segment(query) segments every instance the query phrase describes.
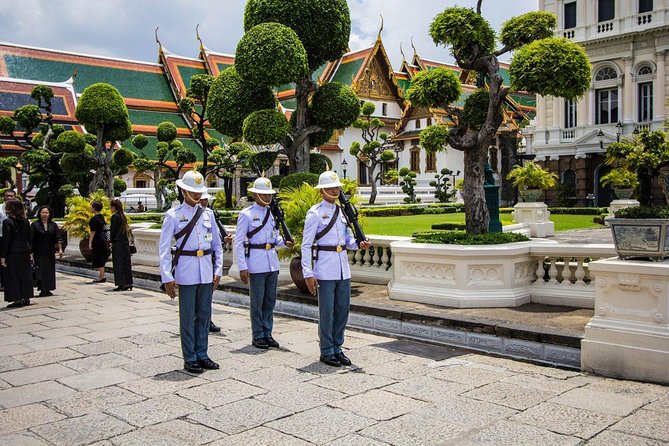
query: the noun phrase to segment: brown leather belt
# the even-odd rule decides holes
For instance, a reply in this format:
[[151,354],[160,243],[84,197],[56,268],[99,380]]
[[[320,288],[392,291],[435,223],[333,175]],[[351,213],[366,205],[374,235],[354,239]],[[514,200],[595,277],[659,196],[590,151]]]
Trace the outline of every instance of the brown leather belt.
[[211,254],[211,249],[206,249],[208,250],[195,250],[191,251],[183,250],[181,253],[182,256],[189,256],[200,257]]
[[256,249],[269,250],[275,247],[275,244],[266,243],[264,244],[246,244],[245,246],[249,249]]
[[346,248],[344,245],[326,246],[317,245],[315,248],[318,251],[341,252],[346,250]]

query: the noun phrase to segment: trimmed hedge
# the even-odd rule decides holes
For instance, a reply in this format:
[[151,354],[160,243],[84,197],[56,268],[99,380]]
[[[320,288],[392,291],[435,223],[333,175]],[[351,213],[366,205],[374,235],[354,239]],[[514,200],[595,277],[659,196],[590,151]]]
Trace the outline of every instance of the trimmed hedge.
[[161,223],[163,219],[163,214],[144,215],[140,215],[126,214],[129,223],[151,222],[156,223]]
[[636,207],[630,207],[621,209],[615,212],[615,218],[644,219],[664,219],[669,218],[669,208],[665,206],[640,206]]
[[360,213],[366,216],[371,217],[402,216],[432,214],[444,214],[460,212],[464,206],[462,203],[440,203],[436,204],[433,204],[426,207],[417,205],[397,206],[378,208],[361,208]]
[[529,241],[529,238],[521,234],[513,233],[493,233],[474,235],[469,235],[463,231],[420,231],[414,233],[412,241],[414,243],[448,244],[461,245],[488,245],[512,243]]
[[446,222],[448,223],[441,223],[432,225],[431,228],[433,230],[462,230],[462,231],[466,230],[466,224],[462,223]]
[[[603,207],[549,207],[548,209],[551,214],[556,215],[599,215],[603,213],[606,214],[608,213],[608,209]],[[499,211],[500,214],[509,214],[513,212],[515,208],[500,208]]]

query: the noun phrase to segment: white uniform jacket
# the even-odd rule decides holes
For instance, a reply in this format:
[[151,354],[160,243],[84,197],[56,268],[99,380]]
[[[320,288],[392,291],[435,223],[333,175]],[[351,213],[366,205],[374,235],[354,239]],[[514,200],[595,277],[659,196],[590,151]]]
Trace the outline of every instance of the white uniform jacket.
[[[239,271],[248,270],[250,274],[260,273],[279,271],[279,260],[275,247],[286,247],[285,242],[275,225],[275,220],[268,207],[262,207],[257,204],[253,205],[241,211],[238,216],[236,230],[234,238],[234,248]],[[261,226],[267,212],[270,212],[267,222],[249,241],[246,234]],[[267,245],[269,249],[249,249],[249,258],[246,257],[245,243],[257,245]],[[275,245],[273,248],[268,246]]]

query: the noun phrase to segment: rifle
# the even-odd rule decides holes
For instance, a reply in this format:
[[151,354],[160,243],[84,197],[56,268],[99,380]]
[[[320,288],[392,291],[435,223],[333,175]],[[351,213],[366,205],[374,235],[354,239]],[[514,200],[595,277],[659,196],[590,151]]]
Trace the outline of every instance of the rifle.
[[341,187],[340,188],[339,200],[342,206],[344,215],[347,221],[348,225],[352,227],[357,243],[359,244],[367,239],[359,223],[358,218],[358,213],[357,209],[353,206],[349,200]]
[[224,226],[220,221],[220,217],[216,209],[213,208],[213,205],[210,209],[213,211],[216,223],[219,229],[220,235],[221,240],[222,240],[229,235],[224,227]]

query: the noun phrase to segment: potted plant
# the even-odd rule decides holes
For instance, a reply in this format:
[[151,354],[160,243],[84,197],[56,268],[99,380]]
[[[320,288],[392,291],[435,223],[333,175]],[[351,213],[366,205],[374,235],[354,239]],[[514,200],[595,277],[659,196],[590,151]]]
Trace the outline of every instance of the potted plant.
[[639,185],[638,177],[637,174],[625,168],[617,168],[612,170],[600,179],[600,183],[604,186],[611,184],[618,199],[630,199],[634,193],[635,188]]
[[109,222],[111,217],[110,201],[101,190],[92,194],[88,197],[75,196],[71,197],[66,200],[67,212],[63,228],[67,231],[68,237],[76,237],[81,239],[79,243],[79,248],[82,255],[87,261],[91,261],[91,252],[88,247],[89,245],[89,220],[93,217],[94,213],[91,208],[91,203],[95,201],[101,202],[103,206],[101,214],[105,217],[105,221]]
[[615,212],[615,218],[606,219],[611,228],[616,250],[621,259],[633,257],[647,257],[656,261],[660,261],[669,256],[669,238],[666,230],[669,225],[669,209],[664,207],[641,206],[621,209]]
[[526,202],[533,202],[538,201],[541,196],[542,191],[556,186],[557,175],[548,171],[532,161],[528,161],[523,166],[517,165],[507,174],[507,179],[512,180],[512,185],[518,188],[521,198]]

